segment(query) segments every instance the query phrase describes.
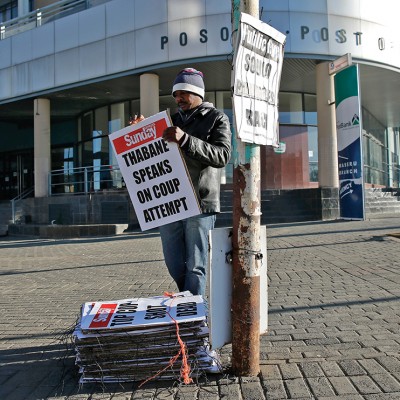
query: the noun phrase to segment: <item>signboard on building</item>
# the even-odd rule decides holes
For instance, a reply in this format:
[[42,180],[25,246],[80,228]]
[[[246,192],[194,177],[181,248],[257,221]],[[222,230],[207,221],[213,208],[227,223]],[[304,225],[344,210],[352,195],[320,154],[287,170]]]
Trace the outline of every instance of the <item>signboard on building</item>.
[[285,35],[259,20],[242,12],[236,44],[234,63],[234,71],[232,75],[233,101],[236,129],[238,137],[245,142],[263,145],[272,145],[277,147],[279,143],[278,136],[278,96],[283,60],[283,49],[285,41]]
[[360,98],[358,65],[354,65],[341,71],[335,75],[336,126],[337,130],[338,154],[339,182],[340,213],[342,218],[364,220],[364,194],[363,171],[362,142],[362,128]]
[[332,75],[340,71],[345,68],[349,67],[352,63],[352,58],[350,53],[348,53],[336,59],[329,63],[329,74]]
[[179,148],[176,143],[167,142],[162,139],[163,131],[171,124],[169,115],[164,111],[146,119],[135,125],[129,126],[113,133],[109,137],[136,213],[140,226],[143,231],[192,216],[200,214],[201,212],[192,184]]

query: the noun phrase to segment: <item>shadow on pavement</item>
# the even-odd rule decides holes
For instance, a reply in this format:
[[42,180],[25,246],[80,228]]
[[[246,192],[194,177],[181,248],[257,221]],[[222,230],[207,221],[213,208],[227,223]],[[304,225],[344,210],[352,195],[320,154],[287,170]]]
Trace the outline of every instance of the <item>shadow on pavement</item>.
[[113,236],[88,237],[61,239],[44,239],[29,237],[24,238],[19,236],[14,236],[0,237],[0,249],[15,248],[35,247],[64,244],[84,244],[108,242],[112,241],[131,240],[159,237],[160,236],[158,230],[157,231],[137,232],[131,232]]
[[331,303],[327,303],[315,305],[310,305],[294,307],[284,307],[279,309],[275,308],[269,308],[268,313],[271,314],[278,314],[295,311],[306,311],[314,309],[318,309],[323,310],[329,308],[346,307],[350,307],[354,305],[360,305],[382,303],[396,301],[400,300],[400,296],[393,296],[375,299],[361,300],[347,301]]
[[108,264],[100,264],[83,266],[79,266],[59,268],[55,268],[36,270],[23,271],[9,270],[4,271],[0,272],[0,276],[20,275],[33,274],[50,272],[59,271],[72,270],[92,268],[107,267],[118,267],[118,265],[123,266],[139,264],[144,264],[164,261],[164,259],[160,259],[154,260],[142,260],[130,262],[117,263],[113,262]]

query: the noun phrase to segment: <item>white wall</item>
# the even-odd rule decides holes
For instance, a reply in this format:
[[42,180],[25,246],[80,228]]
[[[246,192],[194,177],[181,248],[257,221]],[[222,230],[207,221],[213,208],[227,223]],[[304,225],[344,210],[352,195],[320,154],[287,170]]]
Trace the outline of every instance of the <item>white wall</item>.
[[[105,4],[68,16],[34,29],[0,40],[0,100],[38,93],[42,91],[152,65],[182,59],[231,54],[231,0],[114,0]],[[285,54],[294,53],[321,58],[352,53],[352,57],[380,63],[400,68],[400,38],[395,33],[400,1],[395,0],[268,0],[260,0],[260,10],[263,9],[262,19],[287,35]]]

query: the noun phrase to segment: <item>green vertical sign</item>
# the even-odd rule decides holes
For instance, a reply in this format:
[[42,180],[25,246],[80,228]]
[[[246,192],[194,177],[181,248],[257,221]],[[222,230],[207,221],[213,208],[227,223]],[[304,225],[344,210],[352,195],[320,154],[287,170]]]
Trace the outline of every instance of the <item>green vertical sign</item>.
[[340,214],[343,219],[363,220],[365,218],[363,170],[362,143],[361,104],[359,85],[359,74],[358,65],[353,65],[341,71],[335,75],[335,89],[336,121],[338,152]]

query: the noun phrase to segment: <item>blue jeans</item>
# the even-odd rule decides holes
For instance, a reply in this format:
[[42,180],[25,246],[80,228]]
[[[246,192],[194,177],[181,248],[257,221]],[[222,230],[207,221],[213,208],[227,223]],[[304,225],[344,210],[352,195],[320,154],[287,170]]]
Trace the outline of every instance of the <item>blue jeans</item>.
[[214,228],[216,218],[216,214],[202,214],[172,223],[159,227],[165,261],[170,274],[178,286],[179,291],[189,290],[193,295],[202,295],[205,299],[206,283],[206,278],[208,263],[208,232]]

